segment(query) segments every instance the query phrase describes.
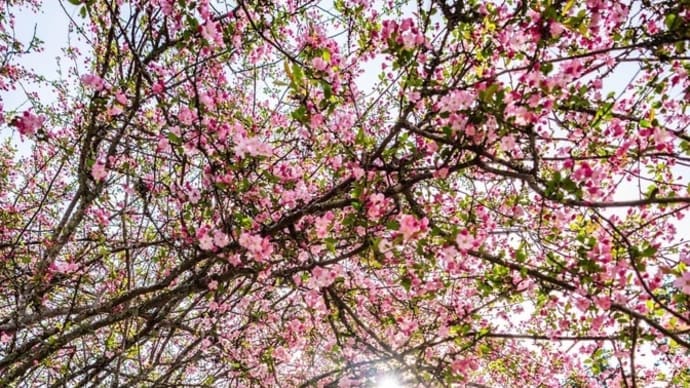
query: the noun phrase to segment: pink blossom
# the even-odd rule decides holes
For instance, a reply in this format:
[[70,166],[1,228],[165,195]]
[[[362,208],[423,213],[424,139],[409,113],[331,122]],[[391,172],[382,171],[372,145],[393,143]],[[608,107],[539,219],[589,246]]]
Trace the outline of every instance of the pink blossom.
[[115,100],[120,104],[124,106],[125,106],[128,104],[128,100],[126,96],[122,91],[118,91],[115,95]]
[[239,244],[243,247],[250,251],[256,251],[260,250],[261,238],[260,236],[244,232],[240,235],[239,240]]
[[369,219],[376,220],[380,218],[384,213],[386,209],[387,202],[384,194],[376,193],[369,196],[367,200],[367,215]]
[[605,320],[606,316],[602,314],[603,315],[599,315],[592,320],[591,326],[592,330],[594,330],[596,331],[600,329]]
[[163,153],[170,152],[172,149],[169,141],[167,137],[161,136],[158,141],[156,149],[156,152]]
[[607,296],[603,296],[595,297],[594,300],[597,306],[602,309],[606,310],[610,309],[611,305],[611,298]]
[[7,333],[3,331],[4,332],[0,332],[0,343],[5,344],[9,343],[11,341],[12,337],[12,336]]
[[360,179],[364,176],[365,172],[362,168],[358,167],[353,167],[351,171],[353,177],[358,180],[359,179]]
[[100,76],[93,74],[85,74],[80,77],[81,82],[88,88],[92,89],[96,91],[101,91],[107,88],[104,80]]
[[404,32],[414,27],[414,23],[413,19],[408,17],[408,18],[403,19],[400,25],[400,30]]
[[105,163],[101,161],[97,161],[97,162],[93,164],[91,172],[94,179],[98,182],[102,181],[107,175],[107,171],[105,165]]
[[458,359],[454,360],[451,364],[451,370],[455,373],[464,376],[478,368],[478,364],[475,360],[466,358],[468,359]]
[[151,90],[153,94],[158,95],[162,93],[165,89],[164,83],[162,81],[158,81],[152,85]]
[[187,193],[187,197],[190,203],[194,204],[198,203],[201,198],[201,194],[198,189],[192,188],[188,188]]
[[313,268],[311,272],[312,276],[312,285],[316,288],[320,288],[327,287],[333,283],[336,278],[337,274],[335,271],[331,270],[318,266]]
[[560,23],[555,21],[552,21],[549,25],[549,30],[550,34],[552,37],[557,38],[561,35],[564,30],[564,26]]
[[656,146],[658,147],[666,143],[671,137],[669,133],[666,129],[658,127],[654,129],[653,134],[653,138]]
[[115,105],[109,108],[108,108],[107,112],[108,116],[113,117],[118,115],[122,113],[123,111],[122,107]]
[[399,221],[400,225],[399,231],[403,236],[403,240],[408,240],[419,233],[426,230],[429,221],[425,218],[418,220],[415,216],[406,214],[399,217]]
[[269,258],[273,251],[273,248],[268,238],[263,237],[245,232],[240,235],[239,242],[240,246],[244,247],[257,261],[264,261]]
[[456,242],[458,249],[462,251],[466,251],[473,248],[475,239],[467,230],[463,230],[457,234],[456,238]]
[[584,312],[588,310],[591,305],[591,303],[588,299],[581,297],[577,297],[575,300],[575,307]]
[[201,27],[201,34],[204,39],[210,44],[214,44],[218,46],[223,46],[223,37],[219,30],[217,22],[210,20]]
[[239,158],[243,158],[247,154],[254,156],[272,156],[272,149],[268,144],[261,142],[258,138],[254,137],[253,138],[239,137],[236,141],[235,152]]
[[312,59],[312,65],[316,71],[324,71],[328,68],[328,64],[323,58],[319,57],[316,57]]
[[409,50],[414,48],[417,39],[416,38],[416,34],[415,34],[411,32],[406,32],[401,36],[402,42],[402,44],[404,48]]
[[196,114],[186,106],[182,106],[184,107],[181,107],[179,112],[177,116],[181,123],[185,125],[189,125],[193,124],[195,119],[196,119]]
[[72,273],[77,271],[79,267],[76,263],[72,262],[67,262],[55,261],[50,264],[49,269],[51,272],[58,273]]
[[515,138],[513,135],[509,135],[504,137],[501,139],[501,149],[506,152],[510,152],[514,150],[516,146],[516,143]]
[[29,111],[24,111],[21,117],[15,118],[12,123],[19,131],[23,135],[33,135],[37,129],[41,127],[45,119],[45,118],[35,115]]
[[440,113],[447,112],[454,112],[466,109],[474,103],[475,99],[475,95],[469,91],[461,90],[454,90],[447,95],[443,96],[439,102],[440,108]]
[[420,100],[421,98],[421,93],[418,91],[416,91],[408,90],[406,94],[407,98],[412,102],[416,102]]
[[318,238],[325,238],[331,225],[334,216],[332,212],[329,212],[323,216],[316,219],[314,225],[315,225],[316,233]]
[[305,301],[308,307],[317,310],[325,310],[324,303],[320,293],[316,290],[309,290],[304,296]]
[[449,173],[449,169],[446,167],[441,168],[436,170],[434,170],[433,175],[434,178],[445,179],[448,175]]
[[211,110],[215,108],[215,102],[213,98],[207,93],[201,93],[199,96],[199,100],[204,106],[207,109]]
[[213,249],[214,248],[213,239],[208,233],[204,233],[199,240],[199,247],[203,250],[204,250],[208,251]]
[[219,230],[215,230],[213,236],[213,244],[219,248],[223,248],[229,244],[229,240],[228,235]]
[[690,271],[685,271],[682,276],[677,278],[674,282],[674,285],[680,289],[684,293],[690,295]]

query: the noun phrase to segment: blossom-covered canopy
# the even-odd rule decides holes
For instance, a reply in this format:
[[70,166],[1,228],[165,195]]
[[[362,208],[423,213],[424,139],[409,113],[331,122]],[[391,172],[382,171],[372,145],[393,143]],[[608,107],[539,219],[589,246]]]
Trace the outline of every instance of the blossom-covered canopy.
[[40,38],[17,35],[19,18],[41,9],[40,0],[9,0],[0,5],[0,304],[0,386],[370,386],[391,375],[404,386],[547,387],[690,386],[690,111],[690,0],[389,0],[82,0],[56,1],[71,19],[57,74],[41,74],[26,60],[42,50]]

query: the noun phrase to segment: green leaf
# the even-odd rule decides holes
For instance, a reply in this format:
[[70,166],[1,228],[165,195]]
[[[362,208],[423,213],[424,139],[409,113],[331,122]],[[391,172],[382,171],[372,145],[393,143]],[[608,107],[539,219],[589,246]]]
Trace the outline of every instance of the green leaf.
[[386,226],[388,230],[398,230],[400,227],[400,225],[398,221],[395,220],[391,220],[386,223]]
[[335,254],[336,252],[336,248],[337,242],[334,238],[330,237],[324,240],[326,247],[331,253]]
[[409,292],[411,287],[411,279],[407,276],[400,278],[400,283],[403,288],[407,291]]
[[297,64],[293,64],[292,67],[292,71],[293,79],[294,81],[296,86],[301,86],[304,78],[304,73],[301,67]]
[[292,118],[296,121],[300,123],[304,123],[307,121],[308,115],[306,108],[302,105],[299,107],[291,113]]
[[547,75],[553,70],[554,66],[552,63],[545,63],[540,66],[540,71],[541,71],[543,75]]
[[652,257],[657,252],[657,248],[651,245],[647,247],[640,252],[640,257]]
[[526,261],[527,255],[525,251],[524,246],[521,246],[515,253],[515,257],[516,261],[520,263],[524,263]]
[[665,17],[664,22],[664,23],[668,30],[672,31],[673,30],[674,30],[676,19],[677,21],[677,15],[675,14],[669,14]]
[[173,133],[168,133],[167,137],[170,143],[174,144],[175,145],[180,145],[182,141],[182,139],[178,136]]

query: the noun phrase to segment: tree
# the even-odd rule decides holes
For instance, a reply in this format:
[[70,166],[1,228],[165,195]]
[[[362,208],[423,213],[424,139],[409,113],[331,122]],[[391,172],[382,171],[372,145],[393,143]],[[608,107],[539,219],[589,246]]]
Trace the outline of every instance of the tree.
[[115,386],[366,386],[390,374],[406,385],[625,387],[690,385],[690,248],[685,217],[690,213],[689,56],[690,2],[686,0],[624,1],[587,0],[428,1],[182,0],[71,0],[61,5],[74,17],[65,57],[74,64],[54,83],[22,63],[22,56],[41,49],[40,40],[19,41],[14,33],[16,13],[40,6],[39,1],[6,1],[0,14],[0,90],[11,91],[32,83],[57,94],[57,101],[49,104],[40,93],[28,95],[30,106],[14,107],[0,98],[0,126],[7,139],[0,153],[0,386],[110,385]]

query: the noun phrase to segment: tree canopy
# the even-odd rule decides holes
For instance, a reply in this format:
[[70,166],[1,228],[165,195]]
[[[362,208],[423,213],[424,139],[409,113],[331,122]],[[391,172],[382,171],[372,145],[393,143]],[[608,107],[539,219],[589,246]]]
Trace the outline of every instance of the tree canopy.
[[[373,386],[389,376],[404,386],[545,387],[690,386],[690,111],[690,0],[383,0],[58,0],[71,22],[57,74],[43,74],[25,60],[43,49],[40,37],[19,37],[16,17],[40,10],[41,0],[9,0],[0,5],[0,342],[0,386]],[[8,98],[24,92],[24,102]]]

